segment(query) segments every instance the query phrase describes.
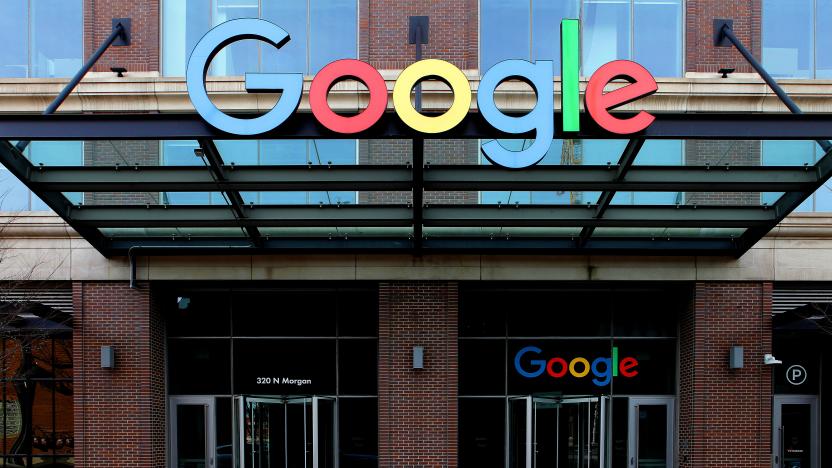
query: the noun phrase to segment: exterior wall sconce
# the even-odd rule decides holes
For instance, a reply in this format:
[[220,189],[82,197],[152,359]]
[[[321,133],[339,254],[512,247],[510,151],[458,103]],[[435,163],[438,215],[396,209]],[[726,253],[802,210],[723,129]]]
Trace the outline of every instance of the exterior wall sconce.
[[729,369],[740,369],[744,367],[744,348],[741,346],[732,346],[730,350],[729,359]]
[[424,347],[420,346],[414,346],[412,353],[412,369],[424,369]]
[[115,369],[115,351],[113,346],[101,346],[100,351],[100,362],[101,368],[108,369]]

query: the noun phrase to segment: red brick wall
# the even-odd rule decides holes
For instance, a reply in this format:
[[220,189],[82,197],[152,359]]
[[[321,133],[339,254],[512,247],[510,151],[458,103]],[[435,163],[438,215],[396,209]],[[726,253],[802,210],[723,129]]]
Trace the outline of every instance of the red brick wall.
[[[457,370],[458,352],[457,342],[458,288],[457,283],[425,282],[392,282],[379,285],[379,466],[386,468],[412,467],[429,468],[453,468],[457,466],[457,404],[458,382]],[[425,346],[424,370],[412,370],[412,346]]]
[[160,0],[84,0],[85,57],[89,57],[112,32],[112,18],[131,18],[131,46],[111,47],[98,62],[93,71],[109,71],[111,67],[119,66],[135,72],[159,71],[159,46],[160,42],[159,27],[159,10]]
[[[682,319],[680,327],[680,392],[679,457],[680,467],[770,467],[771,437],[772,376],[770,368],[762,364],[764,353],[771,353],[771,311],[772,283],[696,283],[694,304]],[[744,346],[744,369],[728,369],[729,350],[732,345]]]
[[702,72],[715,73],[721,68],[736,68],[737,72],[749,73],[753,70],[734,47],[713,47],[713,19],[734,19],[733,27],[737,36],[752,52],[758,59],[760,58],[761,24],[761,0],[686,0],[686,70],[692,72]]
[[[73,287],[73,305],[75,312],[73,350],[75,358],[75,398],[74,413],[76,442],[75,449],[75,461],[77,467],[160,467],[165,465],[164,325],[160,314],[151,304],[151,295],[146,284],[136,290],[131,289],[126,282],[74,282]],[[103,344],[115,346],[116,364],[114,369],[101,369],[100,364],[100,348]]]
[[423,47],[423,57],[446,60],[463,69],[477,69],[478,19],[478,0],[412,0],[405,2],[398,0],[362,0],[366,7],[359,6],[359,24],[368,28],[366,32],[359,35],[359,41],[367,40],[366,45],[360,44],[359,49],[360,58],[368,61],[379,69],[402,69],[415,61],[415,45],[408,44],[408,32],[409,16],[426,15],[430,17],[429,34],[429,43]]

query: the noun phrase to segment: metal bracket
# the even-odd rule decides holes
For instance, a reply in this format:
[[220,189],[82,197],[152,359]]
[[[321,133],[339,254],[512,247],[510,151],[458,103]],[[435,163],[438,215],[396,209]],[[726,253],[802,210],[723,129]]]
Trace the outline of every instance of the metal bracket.
[[723,32],[724,27],[727,26],[729,29],[733,29],[733,20],[729,19],[714,19],[713,22],[714,26],[713,33],[713,45],[716,47],[731,47],[732,45],[731,41],[727,38]]
[[427,44],[429,35],[429,16],[409,16],[409,31],[408,38],[409,44]]
[[114,32],[120,23],[122,27],[122,33],[116,38],[112,44],[114,46],[131,46],[131,18],[112,18],[112,29]]

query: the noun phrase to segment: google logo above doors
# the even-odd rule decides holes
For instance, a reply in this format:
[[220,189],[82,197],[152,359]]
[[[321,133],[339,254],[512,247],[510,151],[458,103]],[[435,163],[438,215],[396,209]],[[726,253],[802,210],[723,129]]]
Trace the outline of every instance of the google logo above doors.
[[[483,155],[496,165],[517,169],[531,166],[543,159],[554,138],[554,66],[552,61],[506,60],[495,65],[483,75],[477,90],[477,108],[486,121],[499,131],[512,134],[534,133],[534,144],[521,151],[508,150],[495,140],[482,145]],[[222,23],[208,32],[194,48],[188,64],[186,78],[189,95],[194,107],[206,122],[224,132],[240,135],[258,135],[275,129],[297,110],[303,91],[303,74],[269,73],[245,73],[245,85],[248,92],[282,92],[281,97],[275,107],[265,114],[251,119],[232,117],[222,112],[210,100],[204,83],[212,59],[227,45],[245,39],[261,40],[279,49],[290,41],[290,35],[277,25],[261,19],[238,19]],[[404,69],[397,79],[393,91],[393,104],[398,117],[407,125],[420,133],[438,134],[451,130],[465,118],[471,108],[472,92],[468,80],[461,70],[444,60],[429,59],[416,62]],[[362,132],[375,124],[386,110],[388,97],[385,81],[374,67],[360,60],[344,59],[327,64],[313,79],[309,93],[310,108],[317,120],[331,131],[347,135]],[[643,66],[631,61],[617,60],[600,67],[589,80],[585,94],[585,108],[599,126],[611,133],[625,135],[637,133],[647,128],[655,119],[645,111],[624,118],[610,114],[611,110],[657,92],[657,82]],[[563,20],[561,26],[562,132],[580,131],[579,46],[579,20]],[[449,85],[454,95],[452,106],[440,115],[430,116],[421,114],[411,105],[410,94],[416,84],[427,79],[438,79]],[[363,111],[353,116],[341,116],[332,111],[327,102],[327,94],[337,82],[352,79],[362,82],[369,90],[369,103]],[[503,81],[518,79],[531,85],[537,96],[535,106],[523,116],[506,115],[494,103],[494,92]],[[618,78],[631,84],[605,93],[606,85]]]
[[534,379],[546,375],[554,379],[561,379],[570,376],[576,379],[588,378],[591,373],[593,383],[598,387],[608,386],[614,377],[632,378],[638,375],[639,361],[632,357],[625,357],[619,360],[619,349],[613,346],[610,357],[598,357],[590,362],[587,358],[578,356],[570,359],[558,356],[545,359],[540,358],[543,350],[534,346],[527,346],[517,352],[514,359],[515,370],[522,376],[529,379]]

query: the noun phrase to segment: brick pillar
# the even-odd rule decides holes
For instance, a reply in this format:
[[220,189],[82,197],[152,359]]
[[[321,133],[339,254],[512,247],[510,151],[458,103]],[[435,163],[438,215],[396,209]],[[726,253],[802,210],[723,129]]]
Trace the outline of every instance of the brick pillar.
[[[772,352],[771,317],[772,283],[696,283],[694,305],[685,314],[680,325],[680,388],[679,457],[680,467],[721,467],[725,466],[770,467],[771,436],[772,370],[763,364],[763,354]],[[732,345],[744,346],[744,369],[728,369],[729,350]]]
[[737,36],[759,60],[761,49],[760,45],[762,0],[727,1],[723,0],[688,0],[684,3],[686,7],[686,71],[693,72],[715,73],[721,68],[736,68],[736,72],[747,73],[754,72],[750,65],[734,47],[714,47],[713,42],[713,19],[734,19],[733,28]]
[[159,12],[160,0],[84,0],[84,39],[85,57],[89,57],[112,32],[112,18],[131,18],[131,46],[111,47],[92,69],[97,72],[109,72],[111,67],[125,67],[129,72],[159,72],[160,21]]
[[[457,425],[458,289],[456,283],[434,282],[393,282],[380,284],[379,312],[379,466],[383,468],[455,468],[457,464]],[[424,370],[412,370],[412,350],[414,346],[424,346]]]
[[[125,282],[75,282],[73,286],[74,322],[73,351],[74,357],[74,377],[75,462],[77,467],[165,467],[165,428],[164,323],[158,309],[153,306],[149,289],[145,284],[134,290]],[[115,346],[115,369],[101,369],[100,364],[100,348],[103,344]]]

